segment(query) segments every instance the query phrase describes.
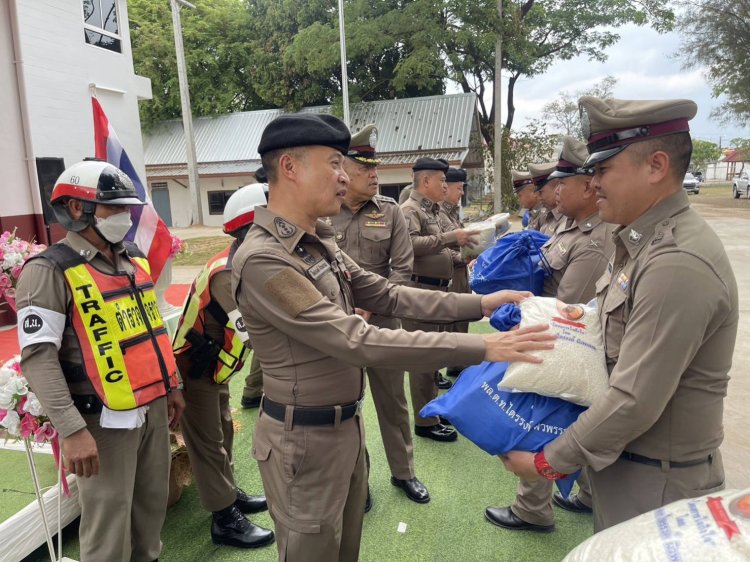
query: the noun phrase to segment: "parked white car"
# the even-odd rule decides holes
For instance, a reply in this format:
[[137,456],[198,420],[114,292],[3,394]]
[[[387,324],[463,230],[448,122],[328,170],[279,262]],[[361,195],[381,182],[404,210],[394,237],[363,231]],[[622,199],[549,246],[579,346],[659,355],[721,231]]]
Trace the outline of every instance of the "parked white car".
[[750,199],[750,176],[747,170],[745,170],[740,173],[740,175],[734,179],[732,189],[732,194],[735,199],[740,197],[740,195],[745,195],[746,198]]
[[687,193],[700,194],[700,182],[693,174],[689,172],[685,174],[683,181],[683,187]]

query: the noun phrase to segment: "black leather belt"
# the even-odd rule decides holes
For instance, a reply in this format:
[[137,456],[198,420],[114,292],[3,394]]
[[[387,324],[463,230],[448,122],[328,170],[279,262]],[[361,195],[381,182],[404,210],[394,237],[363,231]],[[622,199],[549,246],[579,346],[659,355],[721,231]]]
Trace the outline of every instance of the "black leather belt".
[[710,454],[703,458],[687,461],[663,461],[628,452],[623,452],[620,456],[620,458],[629,461],[656,467],[662,467],[662,463],[666,463],[667,468],[684,468],[696,466],[706,463],[712,463],[714,455]]
[[71,397],[75,406],[81,414],[100,414],[102,410],[103,404],[97,395],[72,395]]
[[440,287],[447,287],[451,284],[451,280],[448,280],[430,277],[423,276],[412,275],[411,280],[416,283],[430,285]]
[[[334,425],[336,418],[336,407],[331,406],[323,407],[308,407],[294,406],[293,417],[292,423],[295,425]],[[260,406],[265,414],[280,422],[285,422],[287,405],[282,404],[271,400],[264,395]],[[353,403],[340,406],[341,410],[340,422],[351,418],[362,409],[363,399]]]

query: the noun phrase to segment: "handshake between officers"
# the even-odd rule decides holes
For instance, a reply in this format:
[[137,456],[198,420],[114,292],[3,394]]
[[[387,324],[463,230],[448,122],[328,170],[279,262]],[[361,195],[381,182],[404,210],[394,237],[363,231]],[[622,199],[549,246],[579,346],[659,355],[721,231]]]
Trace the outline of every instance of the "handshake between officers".
[[434,370],[449,364],[474,364],[484,361],[540,361],[527,352],[553,348],[553,338],[544,325],[507,333],[479,335],[450,332],[413,332],[377,328],[355,314],[355,307],[381,316],[449,323],[482,318],[504,303],[521,301],[531,294],[505,291],[483,296],[437,292],[395,285],[378,274],[365,271],[335,245],[334,230],[319,218],[339,214],[350,180],[343,166],[352,138],[345,124],[331,115],[299,114],[278,116],[264,129],[258,150],[269,179],[268,207],[256,207],[253,225],[232,262],[232,289],[248,334],[263,369],[264,393],[254,433],[252,455],[257,460],[274,525],[280,561],[356,561],[358,557],[367,488],[364,425],[359,415],[365,388],[364,367]]

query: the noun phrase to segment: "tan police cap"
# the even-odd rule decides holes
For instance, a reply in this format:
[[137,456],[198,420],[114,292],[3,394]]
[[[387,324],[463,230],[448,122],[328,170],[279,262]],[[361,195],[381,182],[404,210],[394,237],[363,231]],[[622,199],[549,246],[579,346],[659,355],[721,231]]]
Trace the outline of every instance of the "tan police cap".
[[531,164],[528,166],[529,172],[532,176],[532,180],[535,185],[535,191],[540,191],[549,180],[550,179],[550,174],[556,170],[557,161],[551,162],[535,164]]
[[515,193],[520,193],[526,186],[533,185],[533,181],[530,172],[524,172],[513,170],[511,171],[513,186]]
[[689,131],[688,121],[697,114],[697,106],[693,101],[685,99],[671,100],[633,100],[603,99],[590,96],[585,96],[579,99],[579,107],[583,132],[588,141],[587,148],[590,155],[583,167],[588,167],[612,157],[622,151],[630,144],[644,141],[657,137]]
[[585,143],[571,136],[565,136],[563,139],[563,146],[556,166],[556,170],[550,174],[550,179],[569,177],[577,175],[589,175],[588,170],[582,167],[589,155]]
[[376,148],[378,133],[376,126],[373,124],[368,124],[358,132],[352,136],[347,156],[363,164],[370,166],[375,166],[381,162],[376,157]]

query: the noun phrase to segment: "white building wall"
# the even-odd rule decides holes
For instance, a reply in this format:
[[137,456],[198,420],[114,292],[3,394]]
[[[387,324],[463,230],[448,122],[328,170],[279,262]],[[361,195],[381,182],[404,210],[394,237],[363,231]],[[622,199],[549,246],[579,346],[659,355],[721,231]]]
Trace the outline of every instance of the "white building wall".
[[[94,153],[94,139],[90,84],[97,84],[97,97],[141,178],[145,182],[142,143],[137,101],[139,97],[150,97],[150,80],[134,75],[128,24],[127,1],[118,0],[121,54],[85,43],[84,36],[82,2],[78,0],[3,0],[17,2],[21,37],[34,157],[63,157],[66,167]],[[24,202],[13,202],[26,208],[16,212],[33,212]]]
[[[222,214],[210,214],[208,199],[208,193],[216,191],[234,191],[240,187],[247,185],[255,181],[252,175],[243,176],[209,177],[200,177],[202,212],[205,226],[222,226]],[[172,227],[183,228],[190,226],[192,216],[190,193],[186,187],[187,183],[186,177],[178,181],[155,178],[148,184],[167,183],[169,194],[172,223]]]
[[2,196],[2,215],[9,216],[33,212],[31,197],[28,187],[28,174],[25,160],[24,139],[22,125],[18,86],[14,61],[14,51],[8,0],[0,0],[0,122],[2,129],[0,136],[0,167],[3,171],[3,180],[0,189]]

